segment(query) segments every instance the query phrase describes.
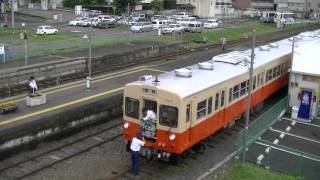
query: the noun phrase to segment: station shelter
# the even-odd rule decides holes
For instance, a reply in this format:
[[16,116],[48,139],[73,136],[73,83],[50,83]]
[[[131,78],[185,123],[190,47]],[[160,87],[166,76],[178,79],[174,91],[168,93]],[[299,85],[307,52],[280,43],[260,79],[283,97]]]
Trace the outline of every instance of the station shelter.
[[[293,49],[292,62],[292,66],[290,75],[289,94],[289,107],[291,107],[292,111],[296,111],[296,115],[298,120],[309,121],[316,120],[320,121],[320,60],[319,52],[320,50],[320,30],[316,31],[299,34],[295,39],[295,44]],[[303,38],[303,41],[300,39]]]

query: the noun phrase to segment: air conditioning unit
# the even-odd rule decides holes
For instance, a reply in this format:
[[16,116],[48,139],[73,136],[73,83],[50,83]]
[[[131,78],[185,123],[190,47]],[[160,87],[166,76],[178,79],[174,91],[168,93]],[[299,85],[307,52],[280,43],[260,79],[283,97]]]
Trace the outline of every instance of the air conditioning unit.
[[192,70],[187,68],[179,68],[181,69],[176,69],[175,71],[175,75],[179,77],[182,77],[187,78],[192,77]]

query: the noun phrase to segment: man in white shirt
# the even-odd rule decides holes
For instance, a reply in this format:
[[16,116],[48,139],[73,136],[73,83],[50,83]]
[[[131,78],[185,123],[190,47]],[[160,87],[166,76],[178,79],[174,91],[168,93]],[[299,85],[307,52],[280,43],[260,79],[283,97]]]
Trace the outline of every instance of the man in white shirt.
[[132,171],[134,175],[138,175],[139,173],[138,167],[139,165],[139,152],[141,148],[141,147],[145,145],[145,141],[144,137],[142,137],[141,133],[136,133],[135,137],[133,138],[130,146],[131,154],[132,163],[131,167],[131,171]]
[[29,80],[29,84],[30,94],[34,95],[35,93],[38,89],[37,84],[33,76],[31,76]]
[[154,111],[150,110],[144,109],[144,112],[146,112],[146,116],[142,119],[146,121],[147,120],[155,121],[156,119],[156,115]]

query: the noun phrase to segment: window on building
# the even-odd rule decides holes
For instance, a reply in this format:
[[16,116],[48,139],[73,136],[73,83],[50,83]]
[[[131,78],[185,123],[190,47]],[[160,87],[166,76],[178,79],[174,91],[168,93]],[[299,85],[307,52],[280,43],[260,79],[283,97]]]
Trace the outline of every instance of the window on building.
[[205,116],[206,114],[206,112],[207,100],[206,100],[199,102],[197,105],[197,119],[199,119]]
[[177,127],[178,123],[178,108],[170,106],[162,105],[160,105],[159,123],[164,126],[173,127],[173,128]]
[[139,100],[127,97],[126,96],[125,103],[125,112],[126,116],[136,119],[139,119]]

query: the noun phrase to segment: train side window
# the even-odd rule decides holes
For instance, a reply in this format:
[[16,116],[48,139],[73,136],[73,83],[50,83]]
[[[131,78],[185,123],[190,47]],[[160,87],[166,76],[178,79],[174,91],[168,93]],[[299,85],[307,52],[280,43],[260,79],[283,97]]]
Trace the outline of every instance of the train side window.
[[267,71],[266,76],[266,82],[270,81],[272,78],[272,69],[271,69]]
[[253,81],[253,91],[256,87],[256,76],[254,76]]
[[260,85],[263,85],[264,81],[264,72],[262,72],[260,77],[261,77],[260,81]]
[[125,112],[126,116],[136,119],[139,119],[139,100],[127,97],[126,96],[125,103]]
[[211,96],[208,100],[208,113],[209,115],[212,111],[212,98]]
[[159,123],[164,126],[166,126],[176,128],[178,125],[178,108],[170,106],[164,105],[160,105]]
[[284,74],[284,64],[281,64],[281,75]]
[[219,107],[219,93],[216,93],[215,98],[215,109],[216,111]]
[[191,111],[191,106],[189,103],[186,107],[186,122],[189,122],[191,117],[191,113],[190,115]]
[[277,74],[277,67],[274,67],[273,70],[273,74],[272,78],[275,78]]
[[240,96],[244,95],[246,93],[247,87],[247,81],[243,81],[243,83],[242,81],[240,85],[241,89],[240,92]]
[[225,91],[223,91],[225,90],[221,91],[221,98],[220,103],[221,107],[223,107],[225,102]]
[[277,68],[277,76],[280,76],[281,72],[281,65],[278,65]]
[[229,88],[229,103],[232,102],[232,93],[233,89],[231,88]]
[[197,119],[199,119],[205,116],[206,114],[206,112],[207,100],[206,100],[199,102],[197,105]]
[[233,88],[233,95],[232,99],[234,100],[238,98],[239,98],[240,92],[239,93],[240,89],[239,87],[240,85],[239,83],[237,86],[236,84]]
[[257,87],[261,86],[260,85],[260,74],[258,74],[257,79]]

